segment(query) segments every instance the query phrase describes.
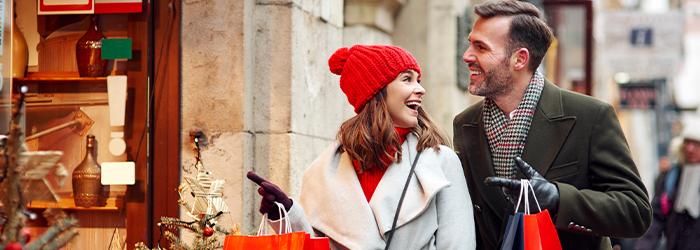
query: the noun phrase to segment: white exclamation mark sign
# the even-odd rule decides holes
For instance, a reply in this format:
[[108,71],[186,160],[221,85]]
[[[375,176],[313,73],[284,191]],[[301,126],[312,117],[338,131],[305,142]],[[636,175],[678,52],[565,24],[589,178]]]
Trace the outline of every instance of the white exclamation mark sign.
[[[124,126],[127,83],[127,77],[124,75],[107,76],[108,97],[110,117],[110,125],[113,127],[118,127],[117,131],[122,130],[119,132],[111,132],[112,139],[109,144],[109,150],[112,155],[117,156],[124,155],[126,148],[126,144],[123,138],[124,136],[123,128]],[[101,181],[103,185],[133,185],[135,182],[135,166],[134,162],[102,162]]]
[[123,138],[124,136],[123,128],[124,124],[127,83],[127,76],[123,75],[115,75],[113,76],[107,76],[108,98],[110,117],[110,125],[121,127],[122,132],[111,132],[112,139],[109,144],[109,150],[112,155],[118,156],[123,154],[126,149],[126,144]]

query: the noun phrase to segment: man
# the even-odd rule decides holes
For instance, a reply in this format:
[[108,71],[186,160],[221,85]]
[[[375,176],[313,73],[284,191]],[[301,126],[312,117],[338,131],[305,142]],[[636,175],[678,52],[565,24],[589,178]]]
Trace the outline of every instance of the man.
[[474,214],[477,225],[477,249],[500,249],[509,214],[514,214],[514,207],[519,191],[520,179],[529,178],[542,209],[549,209],[563,249],[612,249],[609,237],[626,238],[639,237],[645,233],[652,220],[652,213],[645,187],[640,179],[614,109],[611,105],[587,96],[560,89],[548,81],[536,70],[552,41],[552,32],[540,18],[538,8],[528,3],[511,0],[502,2],[488,2],[475,6],[475,13],[479,16],[469,37],[471,44],[463,57],[471,70],[469,92],[484,97],[484,101],[471,106],[455,117],[454,124],[455,146],[461,160],[474,207]]
[[660,249],[660,241],[662,233],[667,239],[665,249],[673,250],[678,249],[698,249],[700,244],[700,200],[700,125],[697,121],[686,124],[679,139],[683,142],[679,145],[670,144],[670,151],[676,151],[679,155],[679,165],[661,173],[657,180],[655,188],[655,194],[652,204],[654,215],[653,222],[648,232],[642,237],[638,239],[634,250],[647,250]]

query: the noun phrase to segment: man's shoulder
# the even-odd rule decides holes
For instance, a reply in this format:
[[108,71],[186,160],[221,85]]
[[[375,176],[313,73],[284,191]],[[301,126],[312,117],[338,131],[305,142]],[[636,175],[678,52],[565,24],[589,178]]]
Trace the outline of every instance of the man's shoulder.
[[[596,111],[602,106],[610,106],[612,105],[594,97],[576,92],[560,88],[552,84],[552,86],[557,89],[560,94],[562,105],[566,110],[571,110],[592,111]],[[550,98],[554,96],[549,96],[543,98]]]
[[476,115],[481,114],[481,111],[483,107],[483,101],[481,100],[471,105],[467,108],[457,115],[455,116],[454,120],[454,124],[463,124],[468,123],[472,121]]

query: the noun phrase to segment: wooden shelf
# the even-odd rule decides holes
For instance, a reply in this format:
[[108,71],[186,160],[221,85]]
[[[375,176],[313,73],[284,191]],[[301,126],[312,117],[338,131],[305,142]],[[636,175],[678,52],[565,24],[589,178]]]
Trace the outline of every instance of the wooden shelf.
[[118,211],[123,205],[123,198],[110,198],[106,199],[106,205],[103,207],[76,207],[73,198],[62,198],[59,202],[37,201],[32,201],[30,205],[26,208],[31,209],[37,209],[58,208],[66,210],[80,210],[103,211]]
[[[41,82],[42,83],[60,83],[81,82],[85,83],[94,82],[106,82],[107,77],[80,77],[78,71],[71,71],[69,72],[41,72],[27,73],[27,78],[14,78],[13,81],[16,84]],[[125,71],[112,71],[107,75],[125,75]]]

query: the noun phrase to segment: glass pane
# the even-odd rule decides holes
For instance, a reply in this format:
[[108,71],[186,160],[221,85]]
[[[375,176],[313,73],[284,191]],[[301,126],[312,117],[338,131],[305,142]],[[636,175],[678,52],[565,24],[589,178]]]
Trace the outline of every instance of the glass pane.
[[551,5],[546,7],[547,22],[552,29],[556,38],[551,47],[546,58],[545,66],[545,73],[548,79],[564,89],[572,90],[581,93],[585,93],[586,72],[585,68],[586,52],[586,10],[585,6],[579,5]]
[[[11,23],[11,19],[7,18],[0,18],[0,27],[2,31],[0,38],[0,44],[2,47],[0,53],[0,68],[1,66],[0,75],[0,134],[7,134],[9,131],[9,127],[11,96],[11,44],[12,38],[11,34],[12,28]],[[12,1],[2,1],[1,11],[4,11],[4,17],[12,17],[11,13],[12,9],[11,7]]]

